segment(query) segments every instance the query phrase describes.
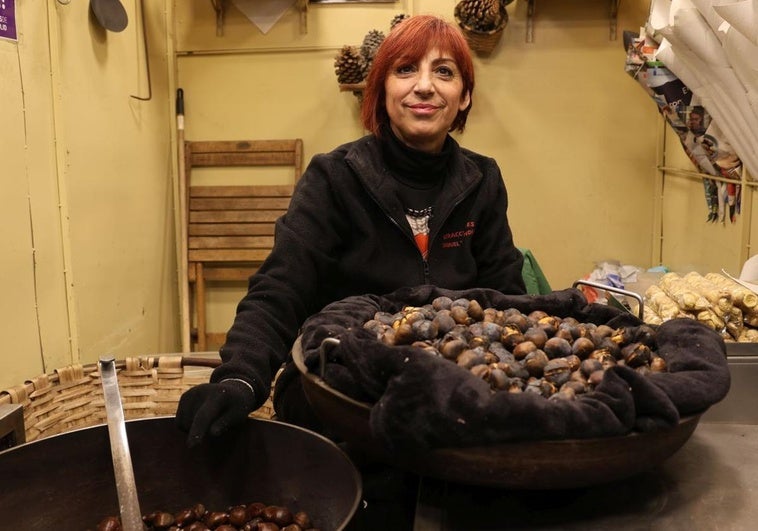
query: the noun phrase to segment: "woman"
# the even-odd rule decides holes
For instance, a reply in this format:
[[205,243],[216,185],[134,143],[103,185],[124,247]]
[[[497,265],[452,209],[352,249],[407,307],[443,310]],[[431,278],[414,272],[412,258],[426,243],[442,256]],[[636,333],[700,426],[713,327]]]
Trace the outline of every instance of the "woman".
[[[249,282],[249,291],[238,305],[236,317],[220,352],[223,362],[212,374],[211,383],[193,387],[181,397],[177,414],[178,425],[189,433],[189,444],[195,444],[208,434],[216,437],[243,420],[266,401],[273,376],[282,365],[303,321],[329,303],[351,295],[388,293],[404,286],[431,284],[450,289],[491,288],[514,294],[526,292],[521,274],[523,256],[514,245],[507,219],[507,194],[496,161],[460,147],[448,132],[463,131],[471,107],[474,84],[473,62],[466,42],[457,28],[434,16],[414,16],[396,25],[380,46],[367,79],[361,118],[370,135],[314,157],[299,181],[287,212],[277,223],[273,252]],[[277,383],[275,408],[279,419],[316,428],[294,367],[290,362]]]

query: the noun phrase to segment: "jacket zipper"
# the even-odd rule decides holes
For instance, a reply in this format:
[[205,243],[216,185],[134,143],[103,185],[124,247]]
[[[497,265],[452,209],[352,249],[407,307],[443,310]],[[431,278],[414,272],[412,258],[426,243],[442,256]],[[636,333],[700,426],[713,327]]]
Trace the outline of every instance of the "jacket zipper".
[[[400,232],[406,236],[417,250],[416,243],[413,237],[406,232],[403,228],[384,208],[381,202],[374,194],[373,190],[368,187],[364,186],[364,188],[372,199],[389,220],[397,227]],[[423,274],[423,284],[430,284],[430,270],[428,261],[418,252],[421,258]],[[449,211],[451,213],[468,195],[471,188],[469,186],[458,198],[453,204]],[[437,234],[435,233],[433,237],[430,232],[429,247],[430,251],[434,240]],[[355,173],[360,173],[349,160],[347,162],[348,166],[352,168]],[[441,227],[445,220],[442,221]]]
[[[397,227],[399,231],[407,237],[416,248],[416,243],[412,236],[409,235],[397,221],[397,220],[385,211],[380,201],[370,192],[369,194],[377,204],[388,219]],[[420,253],[423,271],[423,284],[430,284],[430,269],[428,260],[422,256]],[[450,210],[451,213],[463,200],[468,194],[464,194],[456,200]],[[437,232],[432,236],[430,233],[429,246],[429,250],[431,250],[433,242],[437,235]],[[445,220],[444,219],[440,227],[441,227]]]
[[[391,216],[383,207],[381,202],[374,195],[372,190],[368,190],[370,196],[389,220],[397,227],[400,232],[406,236],[417,250],[416,243],[412,236],[407,233],[394,217]],[[428,260],[423,257],[419,250],[419,255],[421,258],[423,274],[423,284],[430,284],[430,270]],[[468,192],[460,195],[458,199],[453,204],[449,211],[451,214],[455,209],[467,196]],[[429,246],[429,250],[431,250],[433,242],[437,235],[438,232],[433,235],[430,232]],[[439,227],[443,225],[445,220],[443,220]]]
[[385,215],[398,229],[412,244],[421,257],[423,273],[423,284],[429,284],[429,268],[427,260],[424,259],[417,247],[415,241],[412,236],[409,235],[397,221],[397,220],[386,212],[376,197],[375,198],[372,192],[370,195],[380,208],[380,209]]

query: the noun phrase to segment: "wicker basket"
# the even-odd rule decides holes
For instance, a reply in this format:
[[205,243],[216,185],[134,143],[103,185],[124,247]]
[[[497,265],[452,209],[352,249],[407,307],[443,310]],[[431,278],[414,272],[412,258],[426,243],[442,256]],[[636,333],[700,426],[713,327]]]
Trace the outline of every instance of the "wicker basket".
[[[24,412],[25,435],[28,442],[72,430],[107,423],[101,382],[97,364],[84,365],[72,365],[55,370],[53,374],[44,374],[9,389],[0,391],[0,403],[22,404]],[[154,357],[134,357],[116,362],[119,385],[125,420],[171,415],[175,415],[180,395],[192,386],[208,382],[212,367],[218,365],[218,360],[187,357],[178,354]],[[270,399],[250,416],[270,419],[273,415],[273,406]]]
[[497,27],[488,31],[482,31],[474,29],[468,26],[461,21],[457,14],[455,16],[457,22],[472,51],[482,54],[487,55],[491,53],[499,42],[501,38],[508,21],[508,15],[504,7],[501,5],[501,24]]

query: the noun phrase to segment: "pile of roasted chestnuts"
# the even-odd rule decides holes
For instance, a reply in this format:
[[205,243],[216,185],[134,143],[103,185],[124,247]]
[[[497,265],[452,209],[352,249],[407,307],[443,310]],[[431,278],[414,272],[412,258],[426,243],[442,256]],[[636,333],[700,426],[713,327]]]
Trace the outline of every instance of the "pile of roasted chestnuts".
[[[248,504],[235,505],[224,511],[210,511],[201,503],[174,513],[163,511],[155,511],[142,516],[144,531],[302,531],[318,531],[313,525],[308,514],[302,511],[293,513],[287,507],[276,505],[268,505],[259,501]],[[97,526],[96,531],[122,531],[122,526],[119,517],[111,516],[103,519]]]
[[372,319],[364,323],[364,328],[375,332],[378,340],[388,345],[411,345],[451,361],[489,383],[492,391],[533,392],[550,399],[574,399],[578,395],[591,391],[600,383],[607,368],[616,365],[626,365],[641,373],[668,371],[665,360],[655,352],[655,329],[648,325],[618,328],[581,322],[571,317],[558,317],[542,311],[535,311],[525,314],[514,308],[507,309],[483,308],[475,299],[438,297],[429,304],[419,307],[407,306],[397,313],[377,312]]

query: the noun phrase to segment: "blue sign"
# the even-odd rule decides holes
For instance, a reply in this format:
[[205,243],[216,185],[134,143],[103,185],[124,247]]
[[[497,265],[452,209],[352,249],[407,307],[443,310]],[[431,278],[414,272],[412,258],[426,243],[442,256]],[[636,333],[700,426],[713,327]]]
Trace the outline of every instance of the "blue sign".
[[17,39],[15,8],[15,0],[0,0],[0,38],[4,38],[16,41]]

